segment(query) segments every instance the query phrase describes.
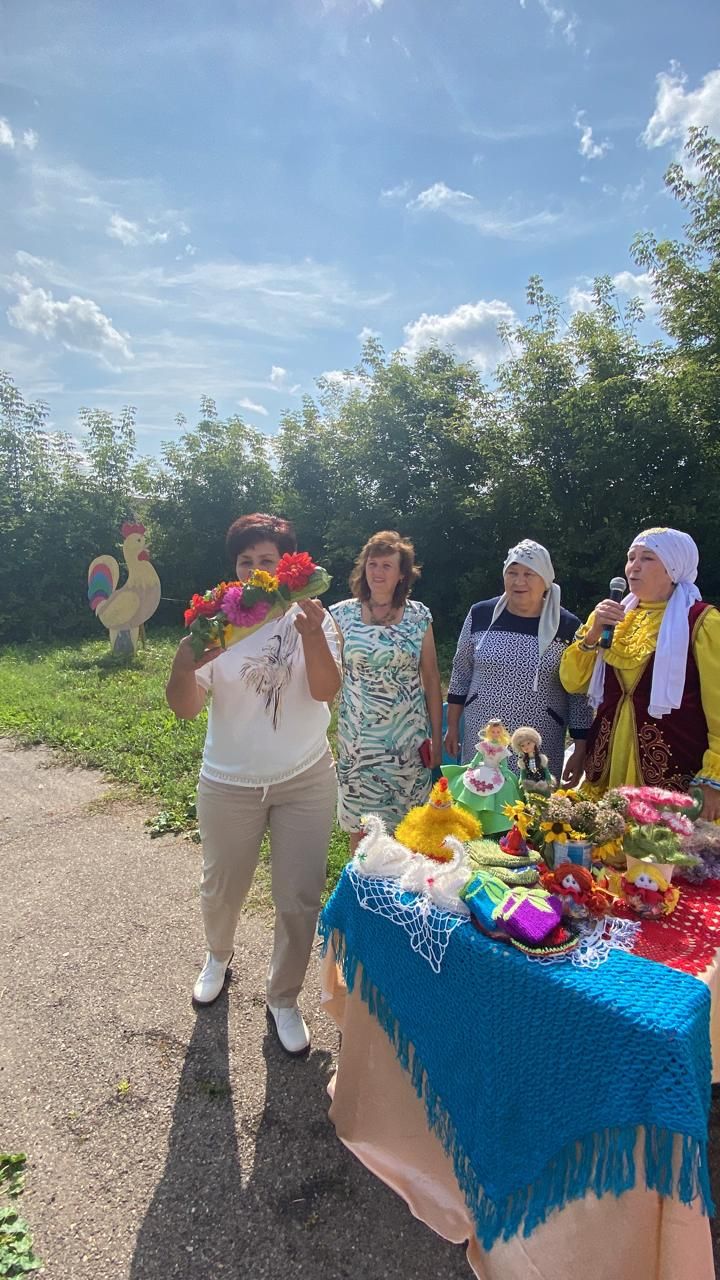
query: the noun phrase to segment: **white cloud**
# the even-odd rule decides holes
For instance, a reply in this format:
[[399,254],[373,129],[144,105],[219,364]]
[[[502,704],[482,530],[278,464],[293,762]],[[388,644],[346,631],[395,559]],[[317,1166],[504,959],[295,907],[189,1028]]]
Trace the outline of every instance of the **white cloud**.
[[364,326],[357,335],[357,339],[360,344],[364,344],[367,340],[381,337],[379,331],[373,329],[368,326]]
[[576,115],[575,126],[581,133],[578,149],[579,153],[587,160],[602,159],[613,146],[609,141],[598,142],[594,141],[592,128],[584,122],[585,111],[579,111]]
[[16,148],[24,148],[31,151],[35,149],[39,140],[38,134],[33,129],[25,129],[21,135],[16,135],[6,117],[0,117],[0,146],[12,150]]
[[577,286],[572,286],[569,290],[567,296],[567,302],[571,312],[591,312],[594,307],[594,298],[592,292],[587,289],[583,289]]
[[488,371],[496,365],[505,351],[498,333],[498,326],[502,323],[512,324],[516,318],[513,308],[504,301],[494,299],[490,301],[479,300],[475,303],[466,303],[445,314],[424,314],[404,327],[406,338],[403,350],[413,358],[427,346],[436,345],[443,347],[452,345],[460,357],[473,360],[481,370]]
[[[657,309],[652,296],[652,275],[647,272],[635,274],[626,270],[616,273],[612,278],[612,285],[617,293],[630,298],[638,297],[647,314]],[[592,312],[596,302],[591,288],[592,280],[584,279],[571,287],[567,295],[567,305],[572,312]]]
[[633,297],[638,297],[646,309],[650,310],[655,306],[652,294],[653,282],[652,275],[648,272],[635,274],[626,270],[618,273],[613,277],[613,284],[618,293]]
[[324,371],[318,381],[319,383],[323,382],[329,384],[331,388],[344,390],[349,393],[350,391],[367,388],[367,380],[360,375],[352,371],[334,370]]
[[408,203],[407,208],[420,213],[442,213],[456,221],[473,227],[482,235],[503,239],[528,240],[542,234],[559,222],[559,215],[544,211],[524,217],[515,217],[498,213],[491,213],[483,209],[475,197],[463,191],[452,189],[441,181],[420,192],[417,197]]
[[47,340],[56,339],[68,350],[92,354],[113,368],[119,360],[133,359],[126,336],[114,327],[111,320],[92,299],[72,295],[66,302],[56,300],[50,291],[34,286],[26,276],[17,275],[12,278],[11,284],[17,294],[18,302],[7,310],[7,317],[12,326],[31,335],[43,337]]
[[[576,14],[552,3],[552,0],[538,0],[539,6],[549,21],[552,34],[560,33],[565,41],[570,45],[575,45],[576,32],[579,25],[579,20]],[[520,5],[522,9],[527,9],[527,0],[520,0]]]
[[255,414],[263,416],[268,416],[268,411],[263,405],[258,403],[247,397],[243,397],[237,401],[239,407]]
[[143,244],[163,243],[167,242],[170,232],[166,230],[159,232],[151,232],[141,227],[139,223],[127,219],[117,213],[113,213],[106,229],[107,235],[118,240],[127,247],[131,247]]
[[678,140],[683,143],[690,126],[708,126],[710,133],[720,137],[720,69],[715,69],[706,75],[697,89],[686,92],[687,77],[677,63],[672,63],[669,71],[658,73],[655,109],[642,135],[642,140],[648,148],[659,147]]
[[279,387],[284,385],[287,377],[287,370],[280,366],[273,365],[271,368],[270,377],[270,381],[273,386]]
[[406,181],[393,187],[381,190],[380,194],[380,198],[383,203],[393,203],[403,200],[409,195],[410,189],[410,183]]

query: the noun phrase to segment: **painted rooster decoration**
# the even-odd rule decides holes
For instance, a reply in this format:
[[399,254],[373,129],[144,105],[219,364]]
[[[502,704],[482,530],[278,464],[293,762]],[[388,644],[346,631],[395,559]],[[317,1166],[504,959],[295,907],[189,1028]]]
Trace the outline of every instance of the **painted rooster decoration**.
[[122,526],[123,554],[128,576],[124,584],[118,588],[120,568],[116,559],[110,555],[97,556],[88,568],[88,597],[90,605],[101,623],[108,629],[112,652],[117,655],[129,655],[135,653],[140,627],[156,612],[161,596],[161,585],[146,548],[145,529],[142,524],[125,522]]

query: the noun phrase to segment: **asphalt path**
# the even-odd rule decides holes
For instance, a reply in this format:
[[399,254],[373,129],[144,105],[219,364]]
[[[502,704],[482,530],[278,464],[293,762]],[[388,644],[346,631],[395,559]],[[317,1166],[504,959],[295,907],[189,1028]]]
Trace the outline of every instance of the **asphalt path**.
[[[19,1202],[50,1280],[209,1280],[225,1277],[277,1280],[314,1277],[377,1280],[401,1275],[411,1280],[470,1280],[463,1248],[445,1243],[412,1217],[402,1201],[367,1172],[337,1139],[327,1116],[327,1087],[338,1035],[319,1007],[319,954],[314,954],[302,1004],[313,1035],[313,1050],[305,1060],[288,1059],[266,1027],[264,977],[272,938],[267,912],[256,908],[242,916],[230,987],[213,1008],[195,1012],[189,995],[204,952],[198,902],[199,848],[184,838],[149,839],[143,806],[130,804],[100,774],[64,766],[44,748],[21,749],[0,741],[0,1150],[28,1152],[27,1189]],[[716,1200],[720,1195],[720,1117],[713,1108],[711,1148]]]

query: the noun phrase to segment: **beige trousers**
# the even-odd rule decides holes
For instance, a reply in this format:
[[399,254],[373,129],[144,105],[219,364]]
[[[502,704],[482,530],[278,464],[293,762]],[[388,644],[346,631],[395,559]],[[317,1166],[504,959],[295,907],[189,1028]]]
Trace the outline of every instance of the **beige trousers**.
[[196,800],[203,851],[201,907],[208,948],[217,958],[231,957],[239,914],[250,888],[258,864],[261,844],[266,828],[270,831],[272,895],[275,907],[274,946],[267,978],[267,1001],[277,1006],[293,1007],[303,983],[313,943],[322,893],[325,885],[328,847],[335,811],[337,786],[334,762],[329,749],[318,762],[291,780],[257,788],[213,782],[201,777]]

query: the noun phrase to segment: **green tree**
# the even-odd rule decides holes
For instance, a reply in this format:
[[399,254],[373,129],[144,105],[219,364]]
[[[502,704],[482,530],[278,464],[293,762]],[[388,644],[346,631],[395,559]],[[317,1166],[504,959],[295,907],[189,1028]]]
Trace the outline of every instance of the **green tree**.
[[152,541],[152,556],[163,585],[163,595],[170,598],[167,618],[180,618],[180,604],[194,591],[206,589],[235,569],[225,561],[224,541],[227,528],[240,514],[277,509],[278,487],[268,439],[235,416],[224,422],[218,417],[214,402],[208,398],[202,401],[202,418],[195,429],[186,431],[179,440],[163,445],[159,464],[146,464],[135,473],[135,482],[145,495],[138,503],[147,520]]

